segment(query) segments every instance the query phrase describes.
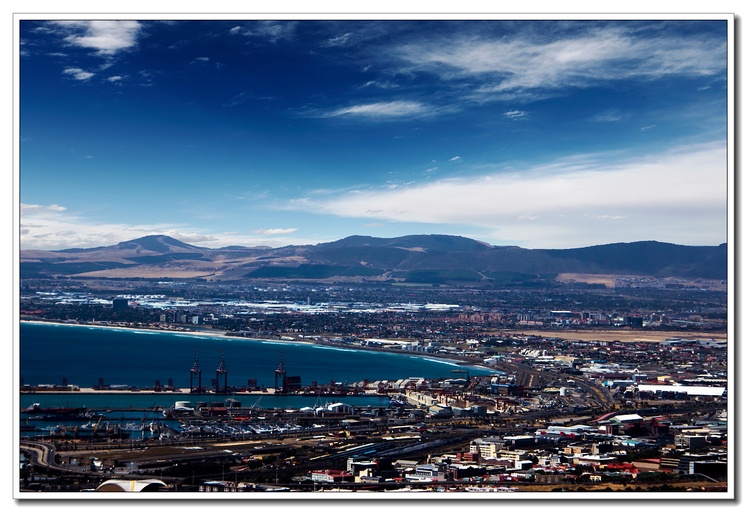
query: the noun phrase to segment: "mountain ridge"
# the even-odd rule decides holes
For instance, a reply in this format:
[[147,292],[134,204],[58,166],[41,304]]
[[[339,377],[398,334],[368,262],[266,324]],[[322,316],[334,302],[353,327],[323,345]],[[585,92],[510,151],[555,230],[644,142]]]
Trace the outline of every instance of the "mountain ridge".
[[174,276],[221,281],[265,279],[367,280],[417,282],[440,284],[452,282],[474,283],[487,282],[514,274],[530,280],[535,276],[565,273],[610,274],[631,274],[655,277],[680,277],[724,280],[727,276],[727,243],[716,246],[687,246],[655,241],[623,242],[570,249],[527,249],[516,246],[495,246],[463,236],[433,234],[380,238],[357,235],[314,245],[291,245],[279,248],[231,246],[213,249],[189,244],[167,235],[150,235],[104,247],[50,251],[21,250],[21,278],[53,278],[62,276],[82,278],[153,278]]

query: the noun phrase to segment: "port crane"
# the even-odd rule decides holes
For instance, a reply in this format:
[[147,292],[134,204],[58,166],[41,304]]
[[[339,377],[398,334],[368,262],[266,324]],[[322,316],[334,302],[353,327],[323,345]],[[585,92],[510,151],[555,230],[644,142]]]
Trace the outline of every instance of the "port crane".
[[98,429],[103,416],[99,416],[97,420],[93,426],[93,431],[94,435],[95,435]]

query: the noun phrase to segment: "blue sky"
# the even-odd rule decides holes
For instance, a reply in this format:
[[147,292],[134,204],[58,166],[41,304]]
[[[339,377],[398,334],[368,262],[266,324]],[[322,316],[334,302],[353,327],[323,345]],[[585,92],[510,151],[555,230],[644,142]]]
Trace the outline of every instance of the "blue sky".
[[21,249],[54,249],[108,245],[159,232],[202,247],[310,244],[356,235],[384,237],[432,233],[462,235],[494,244],[539,248],[568,248],[647,239],[689,245],[715,245],[728,241],[729,48],[726,19],[553,19],[397,20],[309,18],[267,19],[53,19],[36,16],[18,21],[19,199]]

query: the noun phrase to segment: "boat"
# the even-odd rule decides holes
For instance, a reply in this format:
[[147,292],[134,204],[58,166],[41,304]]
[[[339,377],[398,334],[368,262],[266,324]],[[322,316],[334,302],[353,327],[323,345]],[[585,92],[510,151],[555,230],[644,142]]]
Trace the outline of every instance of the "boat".
[[195,408],[192,407],[190,402],[184,401],[178,401],[171,407],[167,408],[162,411],[162,415],[166,418],[174,418],[176,417],[193,415],[195,412]]
[[390,406],[395,407],[405,406],[408,405],[407,398],[401,394],[390,398]]
[[123,431],[132,432],[142,432],[146,430],[146,426],[141,423],[129,422],[127,423],[118,425],[119,429]]
[[72,431],[72,437],[80,439],[126,439],[130,437],[130,431],[123,429],[118,425],[111,425],[107,422],[103,425],[100,424],[101,418],[96,421],[90,421],[86,423],[69,428],[68,431]]
[[54,407],[44,408],[38,403],[34,403],[22,410],[23,413],[32,414],[36,416],[42,416],[45,420],[68,419],[86,418],[88,412],[85,407]]

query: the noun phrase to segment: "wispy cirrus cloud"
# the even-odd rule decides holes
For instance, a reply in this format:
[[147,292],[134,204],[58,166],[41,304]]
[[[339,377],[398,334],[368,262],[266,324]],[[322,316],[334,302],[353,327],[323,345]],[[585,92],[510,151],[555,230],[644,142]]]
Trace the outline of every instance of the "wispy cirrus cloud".
[[349,32],[337,36],[331,37],[322,43],[321,47],[333,47],[346,46],[350,44],[353,34]]
[[262,39],[274,43],[283,40],[294,39],[297,23],[293,21],[255,20],[254,20],[241,23],[232,27],[228,32],[232,35]]
[[379,102],[359,104],[341,108],[321,114],[321,117],[353,117],[373,119],[398,118],[430,115],[434,113],[434,109],[422,103],[414,101],[409,101],[399,100],[397,101]]
[[258,95],[254,93],[250,92],[244,91],[230,98],[221,105],[227,107],[235,107],[239,105],[254,101],[269,101],[275,99],[271,96],[267,95]]
[[359,85],[359,89],[364,89],[368,88],[381,89],[387,90],[388,89],[395,89],[401,86],[395,82],[388,80],[370,80],[360,86]]
[[512,110],[503,113],[503,116],[509,119],[513,120],[517,120],[524,119],[528,116],[528,112],[519,110]]
[[612,123],[624,120],[629,118],[631,114],[624,112],[620,111],[616,109],[608,109],[593,116],[589,119],[593,122],[606,123]]
[[420,43],[411,42],[392,49],[392,53],[401,59],[405,69],[432,73],[446,82],[471,78],[475,85],[467,96],[476,100],[513,98],[538,99],[557,92],[564,88],[584,88],[604,82],[633,78],[652,80],[673,75],[706,77],[722,73],[726,70],[725,45],[722,39],[680,35],[670,35],[666,37],[647,37],[631,28],[618,26],[606,26],[541,36],[518,33],[501,36],[461,36]]
[[[495,101],[528,103],[568,94],[572,91],[624,80],[653,81],[671,76],[722,79],[726,68],[726,47],[722,38],[670,33],[651,36],[635,25],[568,24],[562,29],[540,33],[536,29],[518,30],[513,27],[498,35],[477,30],[471,34],[444,35],[438,39],[411,40],[405,43],[374,43],[378,51],[369,53],[383,71],[381,75],[364,83],[360,90],[370,87],[404,90],[421,83],[418,77],[429,76],[436,78],[438,85],[427,109],[419,102],[399,100],[358,104],[327,111],[322,117],[353,117],[373,119],[394,119],[417,115],[437,115],[463,109],[471,104]],[[325,44],[348,44],[354,39],[349,31],[328,39]],[[526,119],[528,114],[525,110],[514,109],[505,113],[505,117],[513,120]],[[610,113],[598,120],[611,121]]]

